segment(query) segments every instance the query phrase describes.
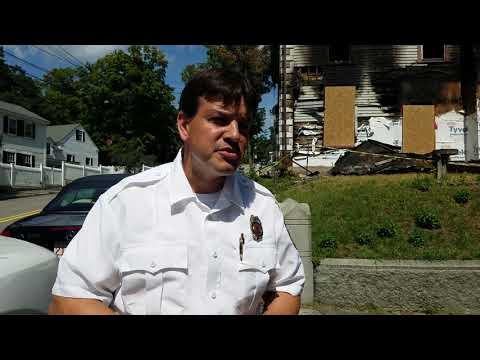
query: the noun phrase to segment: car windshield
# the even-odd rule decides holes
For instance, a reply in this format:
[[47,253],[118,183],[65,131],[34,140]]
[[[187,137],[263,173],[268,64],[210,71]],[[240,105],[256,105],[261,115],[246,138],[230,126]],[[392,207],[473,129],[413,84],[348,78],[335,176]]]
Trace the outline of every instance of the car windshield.
[[99,188],[97,187],[88,187],[86,188],[68,188],[63,191],[45,207],[44,211],[89,211],[93,206],[96,201],[101,194],[108,189],[104,187]]

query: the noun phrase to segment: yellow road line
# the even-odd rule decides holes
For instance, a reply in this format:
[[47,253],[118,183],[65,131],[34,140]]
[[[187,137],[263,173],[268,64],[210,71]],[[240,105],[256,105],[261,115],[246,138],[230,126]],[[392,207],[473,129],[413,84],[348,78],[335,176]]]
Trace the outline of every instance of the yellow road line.
[[0,218],[0,223],[2,223],[20,219],[25,217],[39,213],[41,210],[42,209],[38,209],[36,210],[32,210],[27,212],[9,216],[8,217]]

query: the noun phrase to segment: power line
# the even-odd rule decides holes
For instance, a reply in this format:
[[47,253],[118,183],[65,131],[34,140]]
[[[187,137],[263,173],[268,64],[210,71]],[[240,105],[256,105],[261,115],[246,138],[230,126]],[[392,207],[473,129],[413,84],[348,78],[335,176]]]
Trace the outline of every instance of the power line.
[[78,62],[81,66],[85,66],[85,64],[77,58],[74,56],[60,45],[57,45],[58,49],[59,48],[65,53]]
[[38,46],[34,45],[29,45],[51,56],[63,61],[67,62],[72,65],[75,65],[68,61],[66,59],[59,56],[44,49]]
[[50,47],[49,48],[55,55],[56,56],[67,62],[72,65],[76,67],[79,65],[77,64],[76,64],[71,61],[67,58],[62,55]]
[[44,80],[24,70],[25,74],[29,75],[29,76],[34,78],[42,82],[46,82]]
[[15,55],[8,51],[9,50],[4,49],[4,52],[8,55],[21,61],[41,71],[45,72],[49,72],[50,71],[46,69],[30,62]]

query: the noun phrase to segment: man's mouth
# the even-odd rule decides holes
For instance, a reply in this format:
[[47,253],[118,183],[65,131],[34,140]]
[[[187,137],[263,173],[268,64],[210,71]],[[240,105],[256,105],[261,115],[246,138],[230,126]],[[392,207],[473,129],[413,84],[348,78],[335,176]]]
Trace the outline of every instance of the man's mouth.
[[232,149],[230,148],[223,148],[216,151],[226,160],[237,160],[240,158],[240,154]]

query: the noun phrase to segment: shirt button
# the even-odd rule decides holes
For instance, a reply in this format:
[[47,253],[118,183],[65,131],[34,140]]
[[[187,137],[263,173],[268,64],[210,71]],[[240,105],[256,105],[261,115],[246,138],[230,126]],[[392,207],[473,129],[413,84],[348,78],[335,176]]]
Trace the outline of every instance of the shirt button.
[[213,299],[216,299],[216,294],[214,291],[211,295],[212,300]]

